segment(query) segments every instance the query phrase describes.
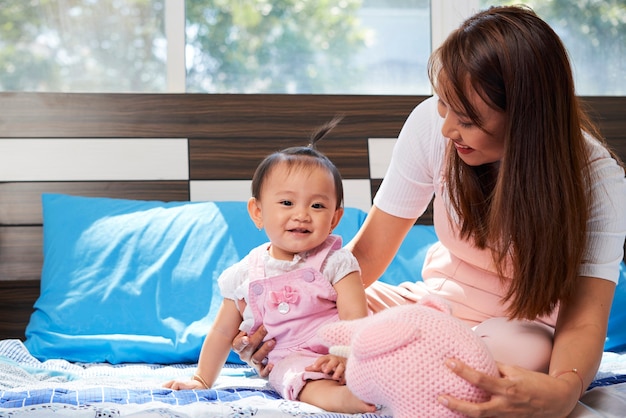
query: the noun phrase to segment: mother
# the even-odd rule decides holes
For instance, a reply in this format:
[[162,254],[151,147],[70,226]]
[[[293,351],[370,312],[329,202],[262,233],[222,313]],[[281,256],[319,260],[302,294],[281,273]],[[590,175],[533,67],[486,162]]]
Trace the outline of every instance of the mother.
[[[447,364],[455,373],[492,394],[490,401],[476,404],[441,395],[440,403],[469,416],[521,416],[552,417],[568,415],[597,372],[606,335],[608,318],[618,276],[626,228],[626,180],[623,165],[609,149],[578,103],[566,50],[556,33],[530,9],[522,7],[494,7],[468,18],[429,59],[429,76],[436,95],[416,107],[401,130],[389,168],[362,229],[348,245],[359,261],[372,310],[416,301],[425,294],[439,294],[451,303],[454,315],[466,322],[484,339],[499,362],[500,377],[494,379],[452,359]],[[376,281],[389,264],[412,225],[434,197],[434,223],[440,241],[431,248],[423,268],[424,281],[391,286]],[[250,336],[238,336],[232,346],[245,358],[256,364],[272,349],[272,340],[261,344],[263,329]],[[265,375],[271,365],[259,369]]]

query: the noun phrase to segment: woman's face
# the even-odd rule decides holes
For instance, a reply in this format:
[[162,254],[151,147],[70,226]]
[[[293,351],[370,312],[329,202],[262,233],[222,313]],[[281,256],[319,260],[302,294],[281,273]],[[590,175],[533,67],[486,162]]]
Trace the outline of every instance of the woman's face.
[[478,126],[466,115],[459,111],[455,110],[440,96],[438,103],[438,112],[443,119],[442,134],[452,142],[460,158],[468,165],[475,166],[496,162],[502,159],[504,151],[504,132],[506,115],[502,112],[491,108],[474,90],[470,90],[469,99],[476,110],[479,118],[482,123],[482,128]]

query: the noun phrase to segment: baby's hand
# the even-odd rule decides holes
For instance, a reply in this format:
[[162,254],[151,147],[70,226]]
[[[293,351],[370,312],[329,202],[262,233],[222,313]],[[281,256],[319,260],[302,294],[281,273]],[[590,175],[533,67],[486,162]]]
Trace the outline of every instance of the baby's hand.
[[326,373],[324,374],[332,375],[332,379],[342,384],[345,384],[345,373],[347,358],[329,354],[320,357],[310,366],[306,367],[306,371]]
[[187,380],[183,381],[179,380],[171,380],[162,385],[164,388],[168,388],[174,390],[195,390],[193,389],[200,390],[205,389],[202,383],[196,380]]

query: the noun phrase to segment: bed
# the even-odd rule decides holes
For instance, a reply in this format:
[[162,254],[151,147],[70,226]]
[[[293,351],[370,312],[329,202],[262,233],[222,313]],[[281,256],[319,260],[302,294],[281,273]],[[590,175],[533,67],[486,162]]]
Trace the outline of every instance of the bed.
[[[344,178],[346,213],[336,232],[348,240],[361,225],[386,169],[395,138],[410,110],[426,96],[320,96],[172,94],[0,93],[0,340],[0,417],[43,416],[168,416],[342,417],[300,402],[284,401],[232,352],[213,390],[175,392],[161,388],[163,381],[192,374],[204,335],[220,303],[215,281],[220,272],[266,238],[249,220],[245,207],[253,170],[265,154],[286,146],[304,144],[314,128],[341,113],[345,119],[319,147],[336,163]],[[623,266],[600,371],[571,417],[624,416],[626,404],[626,271]],[[429,210],[414,227],[382,280],[392,283],[420,276],[414,266],[421,263],[429,245],[436,241]],[[626,161],[626,97],[584,97],[586,103],[615,151]],[[360,415],[367,418],[391,416],[384,407],[375,414]]]

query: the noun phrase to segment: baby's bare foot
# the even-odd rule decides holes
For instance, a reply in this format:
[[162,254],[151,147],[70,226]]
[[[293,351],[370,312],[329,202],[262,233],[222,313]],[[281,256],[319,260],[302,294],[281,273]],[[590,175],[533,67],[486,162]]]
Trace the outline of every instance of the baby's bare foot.
[[356,397],[345,385],[341,385],[337,382],[332,380],[316,380],[307,383],[300,393],[299,400],[312,404],[328,411],[350,414],[364,413],[376,411],[376,406],[365,402]]

